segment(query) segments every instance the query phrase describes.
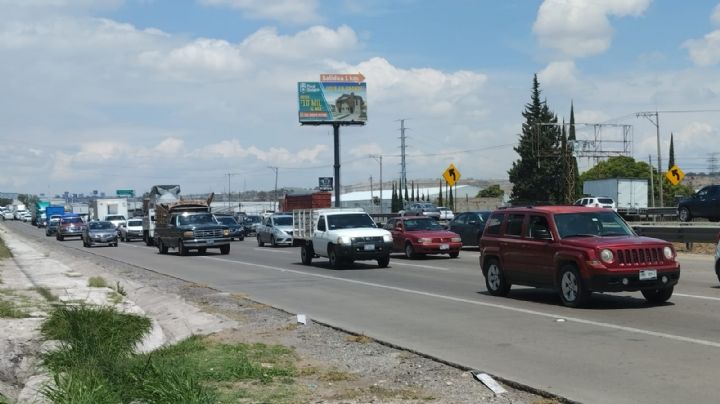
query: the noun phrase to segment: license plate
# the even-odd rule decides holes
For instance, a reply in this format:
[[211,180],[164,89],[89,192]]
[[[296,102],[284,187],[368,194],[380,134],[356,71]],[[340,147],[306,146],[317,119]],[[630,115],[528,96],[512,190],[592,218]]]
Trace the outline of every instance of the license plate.
[[365,244],[364,246],[364,250],[367,251],[371,251],[375,250],[375,245],[373,244]]
[[441,244],[439,248],[441,250],[449,250],[449,245],[447,244]]
[[657,278],[657,270],[640,270],[639,275],[639,280],[643,281],[644,280],[656,280]]
[[214,240],[207,240],[206,243],[209,244],[214,244]]

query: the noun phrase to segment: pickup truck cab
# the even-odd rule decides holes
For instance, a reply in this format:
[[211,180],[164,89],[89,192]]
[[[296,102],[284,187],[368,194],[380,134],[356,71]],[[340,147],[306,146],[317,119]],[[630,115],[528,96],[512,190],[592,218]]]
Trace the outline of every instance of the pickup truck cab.
[[676,259],[676,254],[671,243],[663,240],[638,236],[633,230],[617,213],[610,209],[575,206],[540,206],[535,207],[503,209],[493,212],[486,225],[480,244],[480,265],[485,278],[487,290],[491,295],[506,296],[513,284],[557,289],[564,306],[579,307],[586,303],[593,292],[640,291],[649,303],[661,303],[667,301],[671,296],[680,276],[680,265]]
[[228,227],[217,223],[210,212],[185,211],[171,213],[166,223],[157,223],[154,233],[155,237],[154,242],[161,254],[166,254],[169,248],[176,248],[179,255],[188,255],[190,250],[194,249],[203,254],[210,248],[219,248],[221,254],[225,255],[230,253],[230,240]]
[[310,265],[314,257],[327,257],[332,267],[337,269],[347,265],[351,265],[354,261],[371,260],[376,260],[380,268],[388,267],[393,246],[393,240],[390,232],[377,226],[371,217],[361,209],[301,209],[293,211],[293,233],[301,247],[301,260],[304,265]]

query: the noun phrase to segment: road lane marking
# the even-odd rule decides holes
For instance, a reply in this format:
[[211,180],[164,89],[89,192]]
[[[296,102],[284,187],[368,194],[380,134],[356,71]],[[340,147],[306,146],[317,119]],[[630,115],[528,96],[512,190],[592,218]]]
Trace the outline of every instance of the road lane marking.
[[707,300],[720,301],[720,298],[716,297],[704,296],[698,295],[694,295],[678,293],[673,293],[673,296],[677,296],[684,297],[699,299]]
[[429,269],[445,271],[449,271],[449,269],[440,267],[430,266],[431,265],[412,264],[403,262],[399,262],[396,260],[391,260],[391,265],[395,265],[413,267],[425,269]]
[[252,250],[267,252],[278,253],[289,254],[293,254],[293,251],[285,251],[276,249],[266,248],[256,247]]
[[455,302],[464,303],[542,317],[549,318],[554,320],[561,317],[570,322],[644,335],[717,348],[720,348],[720,342],[706,340],[637,328],[567,316],[514,307],[500,304],[479,301],[404,288],[345,278],[340,278],[328,275],[313,273],[267,265],[207,256],[200,256],[206,259],[267,269],[280,272],[284,272],[336,281],[384,289],[416,295],[435,298]]

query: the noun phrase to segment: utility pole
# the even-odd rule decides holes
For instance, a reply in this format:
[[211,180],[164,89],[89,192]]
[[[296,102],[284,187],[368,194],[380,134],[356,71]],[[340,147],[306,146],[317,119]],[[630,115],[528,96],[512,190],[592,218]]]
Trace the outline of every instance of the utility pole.
[[278,206],[277,185],[278,177],[278,173],[279,167],[275,166],[269,166],[267,167],[275,171],[275,177],[274,196],[275,209],[277,212]]
[[[640,112],[636,114],[636,117],[643,117],[647,119],[656,127],[657,154],[658,177],[659,189],[659,201],[660,207],[664,207],[663,198],[662,176],[660,173],[662,169],[661,158],[659,120],[659,114],[657,110],[653,112]],[[654,120],[652,119],[654,115]]]
[[372,174],[369,178],[370,186],[370,197],[371,195],[370,202],[371,207],[373,204],[374,195],[373,184],[373,179]]
[[380,175],[379,179],[380,185],[380,214],[384,213],[383,204],[384,206],[383,197],[383,187],[382,166],[383,168],[382,161],[382,155],[377,154],[375,155],[369,155],[370,158],[374,158],[375,160],[379,162],[380,168]]
[[401,134],[400,136],[401,144],[400,149],[401,147],[401,190],[406,186],[407,179],[406,160],[406,139],[405,130],[408,129],[404,127],[405,119],[400,119],[400,123],[401,125],[400,130]]
[[231,209],[230,199],[231,191],[230,192],[231,186],[231,173],[229,173],[227,174],[228,180],[228,193],[227,197],[228,211],[232,210]]
[[648,160],[650,168],[650,173],[651,193],[651,202],[654,207],[655,205],[654,188],[653,169],[652,162],[652,158],[649,154],[648,159]]

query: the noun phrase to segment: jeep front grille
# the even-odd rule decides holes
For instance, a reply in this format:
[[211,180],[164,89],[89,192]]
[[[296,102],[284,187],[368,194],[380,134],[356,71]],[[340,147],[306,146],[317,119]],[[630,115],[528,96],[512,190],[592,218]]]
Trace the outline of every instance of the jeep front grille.
[[209,238],[216,238],[223,237],[223,230],[221,229],[216,229],[212,230],[194,230],[193,233],[194,238],[198,239]]
[[664,259],[662,248],[634,248],[630,249],[618,249],[616,252],[618,264],[622,266],[640,266],[657,265],[663,263]]

